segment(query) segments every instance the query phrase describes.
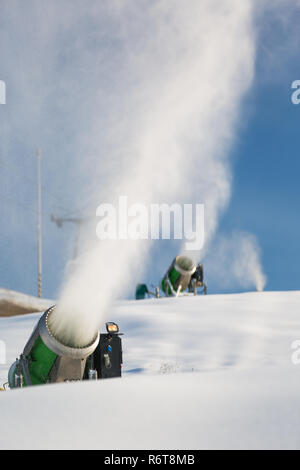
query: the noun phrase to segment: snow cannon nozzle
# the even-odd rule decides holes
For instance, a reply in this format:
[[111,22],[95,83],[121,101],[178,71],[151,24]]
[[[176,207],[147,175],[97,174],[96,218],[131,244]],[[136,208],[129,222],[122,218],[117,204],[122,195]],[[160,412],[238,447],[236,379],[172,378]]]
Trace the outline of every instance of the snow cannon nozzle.
[[196,272],[196,266],[192,260],[188,257],[183,255],[178,255],[173,261],[167,272],[161,282],[161,286],[164,293],[168,296],[178,296],[179,294],[187,289],[190,283],[192,275]]
[[38,325],[41,336],[46,345],[60,355],[65,355],[69,357],[76,358],[81,358],[83,359],[92,353],[96,347],[99,341],[99,332],[97,332],[92,340],[87,344],[82,347],[80,347],[74,344],[66,344],[63,339],[58,337],[51,329],[49,324],[49,320],[56,306],[52,306],[47,310],[41,318]]

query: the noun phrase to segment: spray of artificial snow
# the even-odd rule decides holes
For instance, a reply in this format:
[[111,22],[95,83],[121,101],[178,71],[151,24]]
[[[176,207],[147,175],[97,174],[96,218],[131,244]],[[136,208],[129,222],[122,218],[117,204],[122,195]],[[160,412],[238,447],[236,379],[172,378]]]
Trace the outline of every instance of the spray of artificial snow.
[[254,285],[258,292],[262,292],[266,284],[266,277],[263,271],[260,254],[260,250],[256,238],[252,235],[249,234],[241,236],[239,242],[234,246],[237,251],[235,258],[234,256],[233,271],[234,275],[243,287],[250,288]]
[[210,267],[210,275],[220,287],[227,289],[233,286],[239,287],[245,289],[250,289],[254,288],[259,292],[263,291],[266,284],[266,277],[264,273],[261,261],[261,251],[257,240],[255,236],[246,232],[235,232],[230,237],[218,236],[214,243],[208,255],[206,260]]
[[[99,80],[97,91],[90,101],[94,106],[88,130],[82,136],[82,169],[90,172],[90,192],[94,194],[92,208],[94,214],[98,203],[115,201],[119,194],[127,195],[129,201],[147,204],[152,202],[181,203],[196,201],[205,204],[205,230],[207,242],[215,234],[220,213],[227,205],[230,197],[231,175],[230,163],[227,157],[235,134],[243,98],[252,83],[255,45],[252,22],[251,0],[192,0],[187,3],[180,0],[148,2],[137,0],[130,2],[111,1],[110,8],[94,7],[93,21],[115,25],[114,41],[98,40],[98,48],[90,59],[97,69]],[[141,268],[150,243],[121,240],[97,241],[95,226],[86,235],[81,254],[64,284],[58,306],[50,320],[50,329],[66,343],[80,346],[90,342],[102,321],[109,316],[109,303],[128,286],[133,274]],[[103,34],[103,29],[93,28],[94,41]],[[262,287],[264,281],[257,276],[258,286]],[[79,48],[86,54],[78,36]]]

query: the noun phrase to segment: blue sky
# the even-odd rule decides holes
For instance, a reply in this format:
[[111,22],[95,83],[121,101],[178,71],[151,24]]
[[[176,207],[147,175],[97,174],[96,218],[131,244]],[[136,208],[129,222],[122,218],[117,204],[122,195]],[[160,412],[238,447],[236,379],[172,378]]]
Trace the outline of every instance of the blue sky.
[[293,108],[289,100],[290,93],[287,86],[283,95],[281,88],[276,86],[262,87],[256,98],[257,113],[246,131],[242,132],[242,142],[238,144],[232,199],[230,208],[224,217],[222,225],[228,229],[232,226],[255,233],[260,242],[263,255],[263,263],[268,279],[268,288],[276,290],[298,289],[300,270],[298,252],[298,242],[300,234],[299,209],[298,205],[300,193],[299,184],[299,175],[300,167],[297,144],[299,129],[299,109]]
[[300,225],[299,212],[300,190],[299,180],[300,170],[299,148],[300,106],[292,104],[291,99],[292,94],[291,85],[300,75],[300,35],[293,26],[299,19],[299,9],[289,26],[266,17],[264,21],[265,31],[272,31],[262,35],[261,41],[266,48],[259,48],[254,85],[247,99],[245,114],[249,108],[250,118],[239,135],[234,154],[234,179],[232,200],[229,209],[223,218],[222,225],[228,231],[232,226],[255,233],[261,245],[263,265],[268,278],[267,289],[274,290],[299,289],[300,270],[299,261],[299,249]]
[[299,207],[300,193],[299,180],[300,168],[298,144],[300,109],[291,104],[290,98],[289,81],[285,87],[278,85],[261,86],[255,97],[257,111],[248,128],[244,133],[236,151],[238,155],[235,164],[235,177],[233,189],[233,196],[230,208],[222,223],[227,227],[234,225],[241,229],[254,232],[260,241],[263,254],[263,262],[268,278],[268,288],[276,290],[298,289],[300,271],[298,251],[298,242],[300,234]]
[[[76,134],[87,117],[89,108],[81,107],[80,114],[72,97],[65,94],[64,82],[51,88],[47,82],[48,104],[41,126],[38,120],[40,109],[31,110],[30,121],[26,119],[26,107],[31,105],[26,96],[26,90],[31,89],[28,96],[32,97],[35,84],[28,81],[30,67],[37,67],[41,56],[47,52],[42,43],[37,47],[34,36],[27,39],[33,43],[21,45],[26,39],[26,32],[30,27],[30,8],[23,32],[16,29],[22,23],[20,14],[21,4],[17,2],[3,3],[6,15],[2,16],[2,49],[0,46],[0,78],[7,82],[7,105],[0,105],[0,217],[3,225],[0,234],[0,255],[1,259],[0,286],[36,295],[36,164],[35,153],[38,146],[43,148],[42,176],[43,188],[43,293],[45,297],[55,297],[62,281],[65,267],[72,254],[76,234],[73,224],[67,224],[60,230],[50,220],[51,213],[61,216],[78,215],[77,207],[72,198],[72,192],[84,182],[84,176],[73,173],[72,154],[76,146]],[[300,191],[299,180],[300,169],[299,154],[300,105],[296,106],[291,103],[291,83],[300,77],[300,34],[298,30],[300,10],[289,5],[284,17],[280,13],[271,15],[266,14],[259,18],[256,66],[254,82],[243,103],[243,110],[240,116],[240,124],[231,153],[231,159],[234,171],[231,203],[220,220],[220,233],[229,234],[234,231],[246,231],[255,234],[262,250],[262,264],[268,279],[266,289],[271,290],[299,289],[300,270],[298,253],[300,233],[299,210]],[[146,282],[157,282],[168,266],[159,261],[167,259],[165,244],[156,249],[151,274],[144,275]],[[77,36],[73,31],[57,37],[57,44],[63,44],[61,55],[57,50],[58,62],[65,71],[69,66],[64,56]],[[70,73],[79,73],[79,82],[87,78],[79,52],[75,51]],[[210,293],[242,290],[234,285],[228,289],[212,279],[209,286]],[[67,102],[67,110],[59,110],[59,100],[51,101],[51,93],[56,95],[60,93]],[[83,20],[77,23],[79,31],[87,33],[87,43],[93,39],[93,35],[88,36],[87,31],[88,23]],[[115,34],[110,38],[109,26],[106,26],[104,41],[117,41]],[[74,121],[64,113],[71,111],[79,119]],[[17,101],[22,97],[22,114],[16,115],[19,111]],[[46,42],[48,31],[44,24],[43,38]],[[78,100],[82,100],[82,89],[78,87]],[[9,137],[10,127],[14,127],[14,138]],[[68,189],[64,188],[63,177],[68,179]],[[65,158],[56,158],[63,148]],[[46,127],[54,115],[56,123]],[[22,57],[22,47],[26,52],[26,62]],[[97,79],[96,75],[91,83],[96,87]],[[31,2],[33,9],[38,8],[36,2]],[[222,93],[221,82],[216,84]],[[170,262],[174,254],[170,251]],[[109,82],[108,71],[105,81]],[[28,55],[28,50],[32,50],[32,55]],[[161,249],[164,256],[158,255]]]

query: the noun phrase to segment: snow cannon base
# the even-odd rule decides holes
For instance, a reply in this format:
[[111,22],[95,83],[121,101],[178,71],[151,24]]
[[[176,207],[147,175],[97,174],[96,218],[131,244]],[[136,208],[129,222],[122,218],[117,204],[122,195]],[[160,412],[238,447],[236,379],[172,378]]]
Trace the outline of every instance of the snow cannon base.
[[107,333],[100,333],[100,340],[93,354],[87,359],[87,363],[85,375],[85,379],[89,379],[89,372],[94,369],[98,379],[104,379],[108,378],[121,377],[122,373],[122,342],[120,337],[119,328],[117,324],[113,322],[108,322],[106,325]]

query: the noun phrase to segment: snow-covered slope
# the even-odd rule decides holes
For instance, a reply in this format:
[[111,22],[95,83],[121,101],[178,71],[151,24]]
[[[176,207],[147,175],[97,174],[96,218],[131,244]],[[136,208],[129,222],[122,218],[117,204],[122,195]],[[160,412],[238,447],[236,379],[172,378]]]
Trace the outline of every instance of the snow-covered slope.
[[11,290],[0,288],[0,317],[3,317],[19,315],[35,312],[38,312],[47,308],[53,305],[53,301],[46,299],[40,299],[35,297]]
[[[125,449],[147,448],[152,449],[243,448],[300,448],[300,423],[298,419],[300,411],[300,366],[293,365],[291,343],[300,339],[299,313],[300,309],[300,292],[254,293],[118,302],[108,319],[118,322],[123,333],[124,365],[123,378],[103,381],[50,385],[0,393],[0,412],[2,428],[6,431],[1,435],[0,448],[86,448]],[[24,316],[0,319],[0,337],[7,345],[7,364],[0,365],[0,382],[6,380],[9,365],[21,351],[40,315],[32,314]]]

